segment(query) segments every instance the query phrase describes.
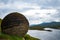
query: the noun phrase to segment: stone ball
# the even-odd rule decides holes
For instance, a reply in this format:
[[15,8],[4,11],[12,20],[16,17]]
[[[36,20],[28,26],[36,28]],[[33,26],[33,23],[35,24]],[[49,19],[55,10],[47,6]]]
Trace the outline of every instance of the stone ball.
[[1,28],[2,32],[6,34],[19,36],[22,37],[28,32],[29,24],[29,23],[25,16],[17,12],[12,12],[14,13],[11,13],[4,17],[1,24]]

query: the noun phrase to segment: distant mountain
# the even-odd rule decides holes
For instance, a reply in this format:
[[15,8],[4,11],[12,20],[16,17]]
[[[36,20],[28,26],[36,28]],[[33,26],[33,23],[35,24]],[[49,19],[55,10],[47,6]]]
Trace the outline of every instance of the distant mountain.
[[50,27],[55,28],[60,27],[60,22],[51,22],[49,23],[43,23],[39,25],[45,27]]
[[31,25],[34,26],[38,26],[48,28],[60,28],[60,22],[51,22],[49,23],[44,23],[36,25]]

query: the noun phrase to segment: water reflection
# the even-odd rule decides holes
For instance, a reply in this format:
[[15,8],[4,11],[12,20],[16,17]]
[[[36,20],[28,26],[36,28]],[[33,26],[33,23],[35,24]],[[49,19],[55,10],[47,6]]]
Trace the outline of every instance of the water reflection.
[[27,34],[29,34],[34,37],[38,38],[42,40],[60,40],[60,30],[57,29],[45,28],[45,30],[52,30],[52,32],[45,31],[35,30],[29,30]]

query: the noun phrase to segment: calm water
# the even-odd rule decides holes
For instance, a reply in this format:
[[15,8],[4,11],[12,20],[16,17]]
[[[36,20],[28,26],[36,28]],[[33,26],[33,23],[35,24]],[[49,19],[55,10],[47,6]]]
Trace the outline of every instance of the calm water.
[[57,29],[45,28],[45,30],[52,30],[52,32],[46,31],[34,30],[29,30],[27,34],[29,34],[34,37],[38,38],[42,40],[60,40],[60,30]]

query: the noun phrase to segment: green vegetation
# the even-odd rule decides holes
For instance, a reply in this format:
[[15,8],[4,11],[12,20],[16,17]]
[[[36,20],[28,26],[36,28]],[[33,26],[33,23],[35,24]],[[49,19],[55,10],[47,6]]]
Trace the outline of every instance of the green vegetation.
[[56,22],[52,21],[54,22],[44,23],[37,25],[39,26],[43,26],[41,27],[49,28],[60,29],[60,22]]
[[0,34],[0,40],[2,39],[7,40],[23,40],[23,38],[21,37],[14,36],[1,33]]
[[36,38],[29,36],[31,35],[26,34],[28,35],[25,35],[24,39],[25,37],[25,40],[41,40]]
[[28,29],[33,30],[44,30],[44,28],[40,26],[32,26]]
[[[0,40],[2,39],[7,40],[23,40],[23,37],[14,36],[1,33],[0,34]],[[26,34],[24,38],[26,40],[39,40],[39,39],[29,36],[31,35]]]
[[25,40],[23,39],[28,40],[40,40],[38,39],[30,36],[30,35],[27,34],[23,37],[25,38],[16,36],[9,35],[2,33],[1,32],[1,22],[2,20],[0,18],[0,40]]
[[36,30],[40,29],[38,30],[42,29],[47,28],[59,29],[60,29],[60,22],[48,22],[50,23],[45,23],[34,25],[31,26],[30,29],[38,29]]

